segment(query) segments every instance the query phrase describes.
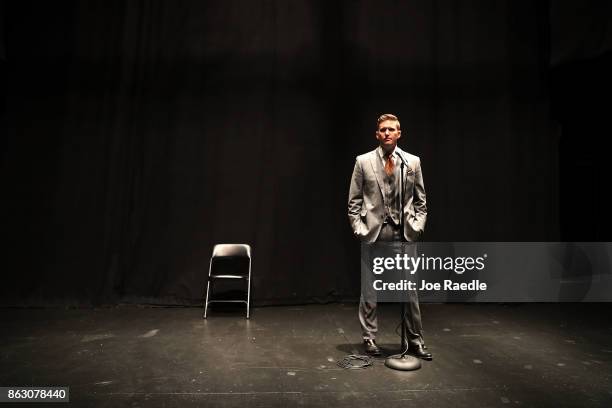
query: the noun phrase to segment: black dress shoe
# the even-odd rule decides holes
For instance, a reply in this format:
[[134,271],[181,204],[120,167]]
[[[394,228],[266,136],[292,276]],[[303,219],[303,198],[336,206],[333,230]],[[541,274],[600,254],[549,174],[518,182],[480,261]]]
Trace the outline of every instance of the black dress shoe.
[[374,340],[375,339],[364,339],[364,344],[366,353],[370,355],[378,356],[382,354],[379,348],[376,344]]
[[[404,342],[402,347],[402,351],[404,351],[408,348],[411,347],[408,342]],[[422,344],[422,348],[425,350],[429,349],[428,348],[425,344]]]
[[432,353],[429,352],[425,350],[424,345],[410,345],[408,350],[410,354],[421,359],[431,361],[433,358]]

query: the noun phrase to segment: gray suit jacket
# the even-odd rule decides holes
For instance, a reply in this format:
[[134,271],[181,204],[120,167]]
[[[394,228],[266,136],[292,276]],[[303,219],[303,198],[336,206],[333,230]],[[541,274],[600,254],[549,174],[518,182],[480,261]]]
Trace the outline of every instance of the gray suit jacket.
[[[348,201],[348,217],[354,233],[361,240],[368,243],[375,242],[383,225],[384,217],[384,196],[382,189],[384,170],[376,149],[372,151],[357,157],[351,180]],[[396,147],[396,153],[402,156],[407,164],[404,168],[404,235],[407,241],[413,242],[419,239],[424,230],[427,214],[426,197],[419,157],[408,153]]]

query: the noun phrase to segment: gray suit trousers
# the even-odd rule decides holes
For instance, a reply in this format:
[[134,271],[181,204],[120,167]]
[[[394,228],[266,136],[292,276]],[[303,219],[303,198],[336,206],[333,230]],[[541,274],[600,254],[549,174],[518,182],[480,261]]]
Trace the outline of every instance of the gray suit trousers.
[[[420,310],[417,291],[410,291],[408,294],[408,300],[406,303],[405,325],[407,329],[406,338],[411,345],[423,344],[422,325]],[[363,339],[375,339],[378,330],[377,309],[377,301],[372,301],[371,296],[368,296],[368,301],[366,301],[362,292],[359,307],[359,319],[361,326]],[[377,238],[376,242],[389,242],[400,241],[401,237],[401,232],[399,227],[388,224],[384,224]]]

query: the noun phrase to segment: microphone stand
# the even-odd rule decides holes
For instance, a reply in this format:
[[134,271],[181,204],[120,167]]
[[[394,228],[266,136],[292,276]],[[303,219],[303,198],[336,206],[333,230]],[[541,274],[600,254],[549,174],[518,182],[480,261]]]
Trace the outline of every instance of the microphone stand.
[[[412,371],[421,368],[421,363],[419,359],[413,356],[407,354],[409,347],[406,337],[406,333],[407,329],[405,320],[406,312],[406,308],[405,301],[401,301],[401,342],[400,349],[402,350],[401,354],[398,354],[387,357],[385,361],[385,366],[392,369],[403,371]],[[400,167],[400,186],[399,190],[400,208],[400,222],[401,242],[406,242],[404,234],[404,175],[405,159],[398,151],[396,156],[400,157],[401,162]],[[402,245],[402,249],[404,249],[404,245]]]

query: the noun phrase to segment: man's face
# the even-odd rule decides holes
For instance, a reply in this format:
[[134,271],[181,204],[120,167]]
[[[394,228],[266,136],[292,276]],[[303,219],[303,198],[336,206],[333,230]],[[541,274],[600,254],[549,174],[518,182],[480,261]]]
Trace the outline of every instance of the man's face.
[[401,132],[398,128],[398,122],[393,120],[387,120],[380,123],[377,130],[376,135],[381,147],[386,150],[392,150],[397,145],[397,141],[401,136]]

